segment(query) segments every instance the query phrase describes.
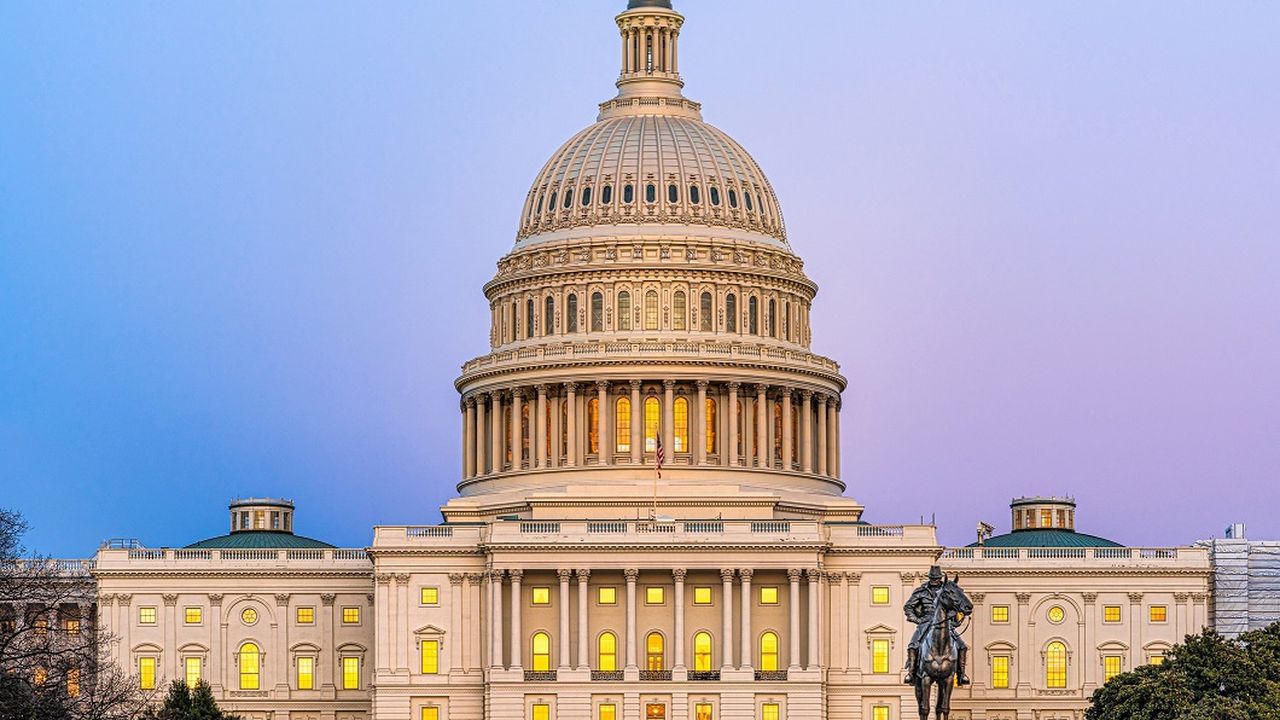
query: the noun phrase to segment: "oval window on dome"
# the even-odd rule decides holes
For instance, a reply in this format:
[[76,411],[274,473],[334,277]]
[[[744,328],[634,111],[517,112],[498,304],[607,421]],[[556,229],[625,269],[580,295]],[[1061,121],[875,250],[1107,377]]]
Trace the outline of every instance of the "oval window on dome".
[[571,187],[566,189],[566,191],[563,197],[563,207],[566,209],[570,208],[572,204],[573,194],[573,188]]
[[709,189],[709,197],[710,201],[713,206],[720,206],[720,195],[717,187],[712,185]]
[[548,200],[546,207],[547,211],[551,211],[554,209],[557,197],[557,192],[553,190],[550,194]]
[[623,196],[623,202],[626,204],[631,204],[634,200],[634,187],[630,184],[624,185]]
[[591,187],[588,186],[583,188],[581,195],[581,206],[589,206],[591,199]]
[[696,204],[700,204],[700,196],[699,187],[695,184],[690,186],[689,191],[689,199],[691,203]]
[[744,197],[746,208],[749,212],[754,210],[751,193],[745,191]]
[[612,186],[607,184],[602,188],[601,199],[601,203],[606,205],[611,203],[612,199]]
[[668,203],[676,203],[679,201],[679,197],[678,186],[674,184],[670,184],[668,188]]
[[646,202],[652,203],[656,201],[656,186],[651,183],[646,185],[645,194],[645,198]]
[[735,190],[731,188],[728,192],[728,196],[729,204],[731,208],[738,208],[738,201],[737,194]]
[[539,194],[535,207],[535,212],[540,213],[543,209],[543,202],[545,198],[543,194]]

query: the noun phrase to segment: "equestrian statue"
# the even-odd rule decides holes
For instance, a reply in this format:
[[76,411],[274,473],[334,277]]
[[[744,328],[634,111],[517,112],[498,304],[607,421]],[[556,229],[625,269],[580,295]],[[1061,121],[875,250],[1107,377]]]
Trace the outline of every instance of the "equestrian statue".
[[935,710],[937,720],[948,720],[950,712],[950,698],[954,686],[970,684],[965,671],[968,649],[956,628],[972,611],[972,603],[958,584],[959,576],[948,579],[936,564],[928,571],[928,580],[912,593],[903,608],[907,619],[917,626],[907,650],[905,685],[914,685],[920,720],[928,720],[931,688],[937,684],[938,694]]

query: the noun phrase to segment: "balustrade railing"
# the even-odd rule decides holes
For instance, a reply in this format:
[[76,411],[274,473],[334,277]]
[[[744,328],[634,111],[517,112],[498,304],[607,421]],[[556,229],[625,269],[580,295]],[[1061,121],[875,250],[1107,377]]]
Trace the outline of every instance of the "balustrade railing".
[[1174,561],[1183,556],[1179,552],[1196,553],[1197,549],[1191,548],[1070,547],[980,547],[946,548],[941,555],[943,560],[1077,560],[1120,561],[1127,560]]

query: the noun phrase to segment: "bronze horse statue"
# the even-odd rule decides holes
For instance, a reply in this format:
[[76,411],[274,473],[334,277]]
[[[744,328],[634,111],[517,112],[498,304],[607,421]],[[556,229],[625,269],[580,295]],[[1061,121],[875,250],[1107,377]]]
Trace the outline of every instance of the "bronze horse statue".
[[953,679],[957,669],[958,649],[952,633],[962,620],[972,612],[972,602],[958,585],[958,575],[953,578],[945,578],[937,597],[932,616],[926,629],[914,671],[915,681],[914,685],[920,720],[928,720],[932,686],[937,685],[937,698],[935,710],[937,720],[948,720],[950,713],[950,702],[954,684]]

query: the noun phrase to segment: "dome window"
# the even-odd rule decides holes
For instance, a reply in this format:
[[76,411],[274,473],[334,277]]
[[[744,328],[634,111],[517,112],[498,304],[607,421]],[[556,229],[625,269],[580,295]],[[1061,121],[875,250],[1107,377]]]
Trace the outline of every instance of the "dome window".
[[575,334],[578,330],[578,321],[577,317],[578,309],[578,299],[576,293],[572,293],[567,297],[566,304],[566,319],[567,332]]
[[590,323],[590,328],[591,332],[599,332],[603,331],[603,295],[598,291],[591,294]]
[[548,200],[546,207],[547,210],[550,211],[554,210],[555,205],[557,197],[557,192],[553,190],[550,194]]
[[730,292],[726,298],[725,314],[726,328],[727,332],[737,332],[737,308],[736,295]]
[[751,193],[747,192],[748,193],[744,193],[744,197],[746,208],[749,212],[754,210]]
[[711,186],[709,189],[709,195],[710,201],[713,206],[720,206],[720,194],[718,188],[715,186]]
[[623,202],[626,204],[631,204],[634,200],[634,187],[630,184],[624,185],[623,196]]
[[675,184],[670,184],[668,188],[668,203],[677,203],[679,200],[679,195],[678,186]]
[[540,213],[543,209],[543,202],[545,198],[543,194],[539,194],[535,207],[535,212]]
[[607,184],[602,188],[601,199],[601,203],[606,205],[612,203],[612,185]]
[[696,204],[700,204],[700,196],[699,187],[695,184],[690,186],[689,191],[689,199],[691,203]]
[[737,194],[735,190],[731,188],[728,192],[728,196],[730,208],[738,208],[738,199]]
[[762,215],[765,211],[765,206],[763,202],[759,193],[756,193],[756,203],[759,208]]
[[581,194],[581,205],[585,207],[589,205],[591,200],[591,187],[584,187]]
[[651,183],[646,185],[645,194],[645,198],[646,202],[651,203],[656,202],[656,186]]
[[572,204],[573,193],[573,189],[571,187],[566,190],[563,200],[563,207],[566,209],[570,208]]

